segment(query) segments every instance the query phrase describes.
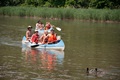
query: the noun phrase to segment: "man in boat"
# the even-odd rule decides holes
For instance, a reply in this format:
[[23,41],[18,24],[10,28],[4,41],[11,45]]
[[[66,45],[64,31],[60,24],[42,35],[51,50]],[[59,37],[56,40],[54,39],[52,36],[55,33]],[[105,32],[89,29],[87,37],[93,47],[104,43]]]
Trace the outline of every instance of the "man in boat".
[[38,32],[38,30],[35,30],[35,32],[32,36],[31,38],[31,42],[34,43],[38,44],[39,37]]
[[32,27],[30,26],[28,26],[26,33],[26,38],[29,42],[30,41],[32,34]]
[[54,31],[54,29],[52,29],[50,33],[49,35],[48,33],[48,43],[53,43],[57,42],[57,35]]
[[48,31],[46,30],[45,29],[44,33],[40,38],[40,43],[43,44],[47,43],[48,41]]

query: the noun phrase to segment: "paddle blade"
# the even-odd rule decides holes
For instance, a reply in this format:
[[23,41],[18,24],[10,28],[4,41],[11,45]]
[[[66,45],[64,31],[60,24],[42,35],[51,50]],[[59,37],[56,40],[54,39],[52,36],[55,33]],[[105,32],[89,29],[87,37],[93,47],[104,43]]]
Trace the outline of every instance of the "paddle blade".
[[55,28],[59,31],[61,31],[61,28],[57,27]]
[[39,44],[35,44],[30,46],[33,48],[39,46]]
[[61,28],[57,27],[53,25],[51,26],[55,27],[58,31],[61,31]]

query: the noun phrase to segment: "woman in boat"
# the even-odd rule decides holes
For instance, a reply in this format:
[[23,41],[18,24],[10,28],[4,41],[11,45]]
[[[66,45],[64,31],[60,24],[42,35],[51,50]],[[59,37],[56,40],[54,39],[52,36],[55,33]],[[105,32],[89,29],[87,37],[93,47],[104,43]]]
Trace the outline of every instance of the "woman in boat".
[[35,30],[35,32],[32,36],[31,38],[31,42],[34,43],[38,44],[39,37],[38,32],[38,30]]
[[39,28],[40,30],[44,30],[44,24],[41,22],[40,21]]
[[36,28],[34,29],[38,30],[40,27],[40,25],[41,21],[39,19],[38,22],[36,24]]
[[51,27],[51,26],[50,22],[46,22],[45,29],[45,30],[49,30]]
[[57,35],[54,31],[54,29],[52,29],[50,33],[49,35],[48,33],[48,43],[55,43],[57,40]]
[[32,34],[32,27],[30,26],[29,25],[27,29],[28,29],[26,32],[26,38],[29,42],[30,41]]
[[40,43],[43,44],[47,43],[48,41],[48,31],[46,30],[45,29],[44,33],[40,38]]

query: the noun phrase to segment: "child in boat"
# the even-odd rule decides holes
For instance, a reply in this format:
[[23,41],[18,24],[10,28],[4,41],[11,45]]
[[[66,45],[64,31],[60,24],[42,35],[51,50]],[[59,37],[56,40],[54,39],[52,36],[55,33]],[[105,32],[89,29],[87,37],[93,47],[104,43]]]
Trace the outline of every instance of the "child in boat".
[[30,41],[32,34],[32,27],[30,26],[28,26],[26,33],[26,38],[29,42]]
[[35,30],[35,32],[32,36],[31,38],[31,42],[34,43],[38,44],[39,37],[38,32],[38,30]]
[[40,38],[41,44],[50,43],[55,43],[57,40],[57,35],[54,31],[54,30],[53,28],[49,34],[48,35],[48,31],[46,29],[44,33]]
[[46,30],[45,29],[44,33],[40,38],[40,43],[43,44],[47,43],[48,41],[48,31]]

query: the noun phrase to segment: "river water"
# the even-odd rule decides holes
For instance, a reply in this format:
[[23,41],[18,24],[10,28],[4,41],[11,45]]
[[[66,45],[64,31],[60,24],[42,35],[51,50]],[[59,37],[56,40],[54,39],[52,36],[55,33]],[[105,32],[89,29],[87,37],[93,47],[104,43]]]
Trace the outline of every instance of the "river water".
[[[50,20],[42,19],[43,24],[47,21],[49,21],[53,24],[61,28],[62,30],[63,31],[59,31],[55,30],[58,35],[60,35],[63,40],[65,44],[65,50],[63,51],[47,50],[38,50],[26,48],[24,46],[23,47],[21,42],[22,38],[25,34],[28,25],[35,27],[35,24],[38,20],[38,18],[8,17],[6,17],[0,16],[0,80],[120,80],[120,24],[118,23],[109,23],[91,22],[87,21],[69,20]],[[96,67],[98,69],[97,73],[92,72],[88,73],[90,74],[86,73],[86,68],[89,68],[93,70],[93,72]]]

